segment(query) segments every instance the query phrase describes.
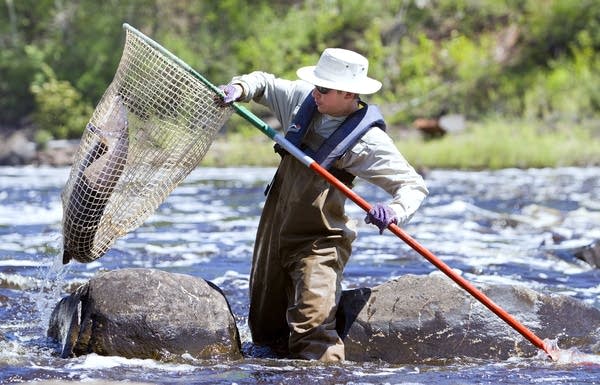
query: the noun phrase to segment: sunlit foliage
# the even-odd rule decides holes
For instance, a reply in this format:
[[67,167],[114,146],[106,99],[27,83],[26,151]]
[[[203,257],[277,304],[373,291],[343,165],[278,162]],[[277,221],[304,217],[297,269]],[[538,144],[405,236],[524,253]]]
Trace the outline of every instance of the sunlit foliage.
[[[68,126],[80,123],[97,102],[112,79],[121,54],[124,34],[121,25],[126,22],[141,30],[166,47],[216,84],[227,82],[233,75],[260,69],[293,79],[297,67],[314,63],[324,47],[335,46],[356,50],[371,58],[370,74],[384,83],[384,89],[369,100],[379,104],[392,125],[407,126],[415,117],[439,115],[443,112],[461,113],[471,120],[481,120],[490,115],[518,118],[579,122],[597,118],[600,110],[600,7],[592,0],[393,0],[371,2],[360,0],[250,1],[240,0],[90,0],[68,1],[44,0],[4,0],[0,7],[0,124],[18,126],[30,115],[36,127],[56,137],[77,137],[83,128]],[[65,113],[73,116],[58,123],[52,120]],[[227,129],[235,131],[241,130],[234,120]],[[62,106],[55,98],[66,100]]]

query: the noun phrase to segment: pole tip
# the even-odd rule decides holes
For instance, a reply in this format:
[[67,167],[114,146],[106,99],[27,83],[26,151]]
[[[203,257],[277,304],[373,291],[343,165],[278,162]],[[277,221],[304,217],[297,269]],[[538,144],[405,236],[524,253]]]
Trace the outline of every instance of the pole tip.
[[558,360],[560,356],[560,348],[558,347],[557,340],[544,339],[543,342],[543,349],[546,353],[552,360],[553,361],[558,361]]

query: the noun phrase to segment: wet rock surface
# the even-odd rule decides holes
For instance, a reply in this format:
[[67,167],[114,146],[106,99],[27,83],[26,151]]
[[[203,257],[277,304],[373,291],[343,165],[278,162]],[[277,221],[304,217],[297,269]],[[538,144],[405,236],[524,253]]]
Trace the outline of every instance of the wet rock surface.
[[[365,288],[344,292],[338,314],[340,331],[346,344],[346,359],[358,362],[380,360],[391,363],[420,363],[430,361],[442,361],[459,357],[503,359],[516,356],[533,356],[540,350],[464,290],[442,274],[438,273],[426,276],[408,275],[370,289]],[[559,347],[589,346],[600,339],[600,310],[569,297],[545,295],[526,288],[504,285],[490,285],[479,288],[493,301],[542,339],[558,339]]]
[[204,280],[187,275],[164,272],[159,270],[130,268],[103,273],[93,278],[69,296],[62,299],[55,308],[51,317],[48,332],[48,336],[60,342],[62,357],[78,356],[92,353],[121,356],[128,358],[149,358],[167,361],[178,361],[184,353],[198,359],[207,358],[237,359],[241,357],[239,334],[232,313],[222,292],[214,285]]
[[577,249],[574,253],[575,257],[584,261],[597,268],[600,268],[600,239],[588,245]]

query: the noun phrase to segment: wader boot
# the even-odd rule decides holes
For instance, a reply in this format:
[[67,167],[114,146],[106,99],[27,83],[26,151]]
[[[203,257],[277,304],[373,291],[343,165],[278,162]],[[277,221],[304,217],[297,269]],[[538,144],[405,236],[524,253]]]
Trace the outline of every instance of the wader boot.
[[[291,357],[329,361],[339,361],[344,359],[344,345],[337,332],[335,315],[341,294],[341,282],[343,269],[351,253],[351,244],[356,236],[356,231],[348,226],[348,219],[344,213],[345,196],[318,175],[291,156],[284,156],[269,190],[257,232],[250,282],[250,299],[249,324],[254,344],[268,346],[280,354],[287,351]],[[286,341],[288,346],[282,346],[281,341]]]

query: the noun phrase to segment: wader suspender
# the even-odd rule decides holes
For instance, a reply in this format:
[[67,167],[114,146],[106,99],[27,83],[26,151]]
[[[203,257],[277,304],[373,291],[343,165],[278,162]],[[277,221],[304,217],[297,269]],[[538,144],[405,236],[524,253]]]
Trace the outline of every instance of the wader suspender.
[[[317,107],[313,97],[309,94],[301,105],[286,135],[289,141],[347,185],[350,186],[355,176],[346,171],[330,166],[349,149],[353,147],[358,141],[371,127],[376,126],[385,131],[386,126],[383,117],[378,108],[360,101],[361,108],[348,116],[342,123],[320,146],[317,150],[313,151],[302,143]],[[276,143],[274,150],[283,156],[288,153]]]

